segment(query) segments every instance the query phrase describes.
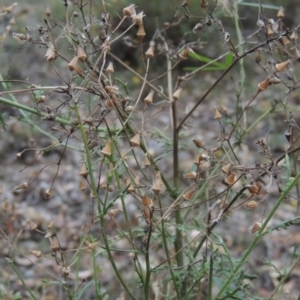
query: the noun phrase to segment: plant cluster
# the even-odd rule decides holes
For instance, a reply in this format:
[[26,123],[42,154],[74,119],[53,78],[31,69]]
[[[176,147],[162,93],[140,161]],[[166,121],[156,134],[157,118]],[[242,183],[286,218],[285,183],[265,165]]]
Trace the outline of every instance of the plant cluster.
[[[254,6],[257,11],[258,21],[252,34],[243,36],[238,10],[244,1],[223,5],[211,0],[185,1],[175,11],[173,20],[160,24],[152,20],[156,27],[151,37],[147,32],[147,13],[133,3],[117,12],[111,5],[102,0],[102,13],[93,13],[94,1],[66,0],[60,3],[65,15],[64,22],[55,19],[50,6],[45,8],[44,24],[34,30],[27,28],[24,33],[11,31],[18,19],[12,17],[2,36],[2,42],[11,38],[18,43],[19,50],[38,48],[59,84],[51,85],[39,85],[28,79],[1,78],[2,90],[0,94],[2,135],[9,131],[9,107],[18,111],[18,121],[29,127],[36,136],[46,135],[51,142],[45,146],[34,136],[29,145],[15,154],[20,164],[27,153],[32,153],[22,170],[38,167],[34,175],[17,184],[11,191],[16,194],[36,189],[39,178],[51,168],[55,169],[41,195],[46,205],[58,197],[56,188],[63,179],[64,165],[70,155],[78,162],[73,168],[74,182],[78,183],[77,194],[88,199],[81,205],[86,214],[77,224],[76,241],[66,247],[61,241],[71,238],[63,235],[54,218],[49,222],[16,213],[19,203],[11,204],[2,199],[1,242],[8,246],[7,261],[21,282],[24,290],[10,297],[19,298],[41,299],[42,294],[38,288],[32,290],[26,277],[14,261],[16,253],[30,262],[35,269],[42,269],[44,289],[53,291],[63,299],[135,299],[259,299],[251,287],[258,277],[249,273],[246,263],[258,242],[277,230],[289,230],[299,223],[296,208],[294,217],[275,224],[271,223],[284,201],[293,200],[298,203],[300,195],[298,184],[300,174],[297,167],[300,130],[291,100],[298,95],[299,83],[297,71],[300,54],[297,37],[300,25],[292,28],[285,27],[285,9],[268,5],[259,0]],[[220,230],[225,222],[246,210],[253,212],[251,240],[237,261]],[[270,116],[285,115],[280,132],[270,133],[286,139],[285,146],[277,154],[267,134],[259,138],[247,153],[243,148],[255,130],[265,124],[273,124]],[[221,34],[222,53],[214,58],[199,53],[205,46],[198,37],[205,33],[209,34],[213,28]],[[271,262],[267,262],[280,273],[280,280],[268,297],[274,299],[299,261],[295,246],[294,256],[286,271],[279,271]],[[136,68],[122,59],[120,53],[129,45],[134,46],[141,62]],[[48,240],[48,245],[23,250],[18,245],[25,231],[28,239]],[[169,31],[177,28],[182,24],[189,24],[191,31],[174,42],[168,37]],[[258,116],[253,116],[262,96],[271,98],[275,90],[277,98]],[[236,94],[232,103],[215,99],[214,93],[224,97],[231,83]],[[223,16],[232,16],[235,28],[234,33],[223,24]],[[14,15],[16,3],[3,9],[2,17]],[[45,163],[46,155],[58,149],[59,158]],[[206,88],[199,94],[198,82],[203,82],[204,74],[210,74],[209,83],[201,84],[201,89]],[[257,72],[261,78],[249,80],[250,72]],[[52,262],[56,267],[53,272],[42,260]],[[251,97],[246,96],[245,89],[251,89]],[[206,121],[214,133],[211,138]],[[90,273],[81,275],[85,269],[92,269]],[[2,295],[9,297],[4,290],[0,287]],[[66,208],[62,214],[68,214],[71,209]],[[121,50],[113,46],[122,43]],[[274,185],[278,188],[274,196]],[[238,231],[231,234],[234,239]],[[135,84],[129,83],[133,77]]]

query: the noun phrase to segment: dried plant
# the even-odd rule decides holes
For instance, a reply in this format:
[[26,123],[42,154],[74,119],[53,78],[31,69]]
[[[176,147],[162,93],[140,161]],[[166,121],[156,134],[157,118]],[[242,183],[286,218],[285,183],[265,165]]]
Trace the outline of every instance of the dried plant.
[[[18,120],[32,129],[30,145],[16,151],[16,157],[23,165],[24,179],[11,187],[12,193],[22,195],[39,194],[42,210],[51,206],[51,201],[61,201],[56,218],[47,221],[46,217],[23,213],[3,199],[1,231],[2,242],[10,249],[5,255],[11,267],[24,286],[23,298],[42,299],[40,288],[32,289],[30,283],[15,262],[15,256],[27,259],[34,268],[43,272],[43,279],[63,299],[243,299],[257,295],[248,283],[256,277],[248,274],[246,262],[259,242],[278,229],[288,230],[300,221],[297,209],[300,198],[298,160],[300,130],[294,101],[299,95],[299,70],[300,51],[297,38],[300,24],[289,28],[285,24],[288,20],[283,7],[267,6],[263,1],[253,4],[258,20],[251,34],[243,34],[239,16],[240,0],[230,6],[213,1],[199,1],[197,8],[185,0],[170,21],[158,22],[148,19],[146,10],[134,4],[121,8],[102,1],[101,13],[94,11],[96,4],[90,0],[85,3],[81,1],[58,1],[65,13],[64,22],[55,19],[54,8],[45,5],[44,25],[14,33],[8,26],[0,42],[18,42],[18,52],[28,48],[39,52],[48,71],[42,85],[29,79],[1,78],[0,104],[3,109],[0,119],[4,131],[9,132],[8,112],[18,114]],[[220,232],[222,226],[241,214],[251,216],[249,243],[237,260]],[[74,193],[79,201],[81,215],[71,222],[72,204],[62,197],[68,188],[64,177],[69,161],[73,161],[70,194]],[[287,200],[296,202],[295,216],[276,223],[271,222]],[[29,240],[47,241],[48,245],[26,250],[18,245],[23,235]],[[9,26],[19,22],[15,3],[2,9],[2,16],[13,14],[15,19]],[[138,54],[138,67],[123,58],[128,48]],[[286,273],[279,273],[284,278],[292,272],[300,258],[296,253]],[[183,36],[173,40],[174,30],[180,32],[179,28],[190,28]],[[218,40],[201,41],[202,36],[209,36],[219,31]],[[275,295],[285,281],[280,280],[269,296]],[[233,18],[235,31],[230,30],[226,15]],[[241,232],[230,231],[230,237],[235,240]],[[47,187],[39,188],[45,173]],[[42,142],[41,136],[47,136],[47,146]],[[48,161],[45,154],[56,152]],[[256,137],[255,145],[248,142]],[[49,85],[50,79],[58,84]],[[280,139],[280,146],[273,141]],[[55,214],[46,210],[45,215]],[[207,55],[213,49],[214,56]]]

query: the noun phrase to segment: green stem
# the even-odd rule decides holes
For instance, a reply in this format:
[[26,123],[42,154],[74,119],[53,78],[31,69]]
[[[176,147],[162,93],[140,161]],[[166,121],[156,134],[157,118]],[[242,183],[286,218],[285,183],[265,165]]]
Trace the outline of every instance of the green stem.
[[31,296],[33,299],[37,300],[37,299],[34,294],[33,294],[31,290],[26,284],[23,278],[20,274],[17,269],[14,265],[13,261],[9,259],[8,258],[8,262],[14,271],[17,275],[19,279],[20,280],[27,291]]
[[242,257],[239,261],[235,268],[234,268],[224,284],[219,291],[216,297],[214,298],[216,299],[222,296],[222,295],[226,289],[230,284],[234,278],[245,262],[249,255],[253,250],[255,246],[263,234],[263,232],[269,222],[275,213],[282,202],[286,197],[291,189],[296,184],[300,177],[300,173],[299,172],[292,182],[288,185],[286,187],[283,191],[281,195],[263,223],[262,226],[253,240],[247,249],[244,253]]

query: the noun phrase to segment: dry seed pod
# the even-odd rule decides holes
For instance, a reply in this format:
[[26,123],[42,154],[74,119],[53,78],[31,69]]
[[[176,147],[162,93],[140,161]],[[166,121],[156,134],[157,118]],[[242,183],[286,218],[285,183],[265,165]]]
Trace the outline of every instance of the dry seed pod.
[[144,102],[148,105],[152,104],[153,102],[154,90],[151,90],[144,100]]
[[51,16],[51,11],[49,7],[48,5],[45,11],[46,16],[49,17]]
[[82,163],[80,169],[79,175],[86,179],[88,177],[89,173],[89,172],[86,167],[85,163]]
[[82,191],[86,189],[86,186],[84,182],[80,180],[79,183],[79,189]]
[[14,191],[22,189],[27,189],[29,185],[27,182],[24,182],[24,183],[15,187],[12,191]]
[[195,191],[193,190],[188,191],[187,193],[183,194],[183,196],[184,200],[189,201],[193,196]]
[[135,192],[135,188],[132,184],[130,179],[128,178],[127,178],[125,183],[127,188],[128,185],[127,191],[128,193],[132,193]]
[[257,232],[261,229],[262,224],[260,222],[256,222],[250,229],[250,232],[253,234]]
[[130,142],[132,147],[136,147],[140,146],[140,135],[142,134],[138,133],[130,140]]
[[163,185],[161,177],[161,174],[158,170],[155,174],[154,181],[152,187],[152,191],[156,194],[160,193],[162,189]]
[[40,258],[42,255],[41,256],[41,251],[37,250],[30,250],[30,254],[33,254],[36,258]]
[[114,72],[114,70],[113,63],[110,61],[106,69],[106,72],[109,74],[113,74]]
[[87,57],[87,56],[84,50],[80,45],[77,49],[77,55],[79,60],[83,62],[86,61]]
[[196,147],[201,148],[203,148],[205,144],[202,140],[197,139],[193,139],[193,141],[196,146]]
[[53,227],[55,223],[55,219],[52,219],[49,223],[47,227],[49,228],[47,229],[52,229],[52,227]]
[[137,14],[138,15],[133,16],[133,21],[135,25],[142,25],[143,23],[143,18],[145,15],[143,13],[143,11]]
[[109,212],[112,217],[114,217],[118,214],[120,210],[118,209],[111,209],[110,212]]
[[281,37],[279,40],[283,45],[284,46],[288,45],[290,42],[290,40],[285,36]]
[[268,88],[270,79],[269,76],[265,79],[265,80],[258,84],[258,87],[260,91],[264,91]]
[[128,6],[123,9],[123,12],[124,16],[128,17],[132,17],[136,15],[135,6],[135,4],[132,4]]
[[139,39],[143,39],[146,35],[143,24],[140,24],[138,28],[137,34],[136,34]]
[[53,44],[50,44],[47,49],[45,56],[46,60],[48,61],[52,61],[56,59],[56,53],[55,48]]
[[54,194],[52,189],[46,189],[44,196],[44,197],[46,200],[51,199],[49,198],[53,196],[53,194]]
[[258,50],[255,57],[255,60],[257,63],[261,62],[261,52],[262,51]]
[[227,185],[231,185],[234,184],[235,180],[235,175],[234,173],[230,173],[225,180],[225,184]]
[[58,251],[60,248],[59,242],[57,236],[54,234],[52,234],[49,238],[51,246],[51,249],[54,251]]
[[153,207],[153,201],[150,197],[149,198],[147,194],[144,194],[142,198],[142,205],[145,207]]
[[173,100],[178,100],[180,96],[182,89],[183,88],[179,88],[174,92],[173,96]]
[[269,23],[267,26],[267,34],[268,36],[272,36],[274,33],[274,32],[271,25]]
[[276,84],[282,83],[281,82],[281,80],[279,78],[275,77],[272,76],[269,81],[269,85]]
[[106,157],[107,157],[111,156],[112,152],[112,144],[110,140],[108,141],[107,141],[105,145],[101,151],[102,154]]
[[13,17],[12,17],[9,23],[11,25],[16,25],[16,19]]
[[38,226],[37,225],[37,224],[32,221],[29,220],[28,223],[30,230],[36,230]]
[[78,66],[77,67],[78,60],[78,56],[74,56],[70,61],[68,64],[68,67],[70,71],[74,71]]
[[7,13],[11,13],[12,12],[14,8],[18,3],[13,3],[12,5],[5,7],[6,6],[2,5],[2,12]]
[[285,70],[289,65],[291,62],[292,61],[288,60],[286,61],[278,64],[277,63],[275,67],[277,72],[281,72]]
[[64,276],[69,276],[71,270],[70,267],[63,267],[62,271],[63,271]]
[[146,166],[146,167],[150,166],[150,161],[147,154],[145,154],[144,161],[144,166]]
[[257,207],[257,202],[253,200],[250,201],[245,204],[245,207],[248,209],[256,209]]
[[186,179],[191,179],[195,180],[197,177],[197,173],[195,172],[191,172],[189,173],[183,174],[183,178]]
[[281,18],[281,19],[285,17],[284,10],[284,8],[282,7],[280,7],[277,14],[277,18]]
[[149,207],[144,207],[143,210],[143,212],[145,219],[147,222],[148,224],[151,220],[151,213]]
[[151,44],[148,49],[145,53],[146,58],[149,59],[153,58],[154,56],[154,48]]
[[205,161],[209,161],[210,159],[211,158],[207,155],[202,153],[198,153],[194,161],[195,166],[196,165],[200,165],[201,163],[201,162]]
[[248,188],[249,192],[253,195],[255,195],[259,194],[260,189],[259,188],[256,184],[251,184]]
[[291,40],[295,42],[298,38],[297,33],[297,32],[298,31],[294,30],[291,35],[290,38]]
[[233,163],[230,163],[222,167],[222,171],[226,174],[229,174],[231,170],[232,164]]
[[190,49],[187,45],[187,47],[185,47],[183,51],[180,52],[179,57],[179,58],[181,61],[186,60],[187,60],[189,56],[189,52],[191,51],[191,47]]
[[214,119],[218,120],[219,122],[221,120],[222,116],[218,110],[219,109],[214,108]]
[[96,248],[99,244],[99,242],[92,242],[94,243],[89,243],[88,245],[88,249],[95,250],[93,249],[97,249]]
[[134,107],[130,105],[128,106],[127,106],[125,110],[129,112],[130,112],[134,111]]
[[21,44],[25,43],[25,42],[27,39],[25,34],[19,33],[14,33],[13,31],[12,36],[12,37],[16,40]]

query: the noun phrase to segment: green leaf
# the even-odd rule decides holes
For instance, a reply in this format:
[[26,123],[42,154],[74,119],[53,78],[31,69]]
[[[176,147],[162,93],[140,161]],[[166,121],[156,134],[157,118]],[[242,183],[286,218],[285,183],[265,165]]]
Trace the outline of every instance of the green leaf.
[[223,64],[216,61],[212,62],[214,60],[212,59],[202,55],[191,52],[189,52],[189,56],[195,59],[203,62],[210,63],[210,62],[215,66],[223,67],[224,69],[224,65]]
[[[257,3],[243,2],[241,2],[237,4],[251,7],[259,7],[259,4]],[[279,8],[279,6],[264,4],[262,4],[263,9],[264,8],[278,10]]]
[[94,283],[95,282],[91,281],[89,282],[81,289],[79,293],[78,292],[75,299],[77,300],[81,299],[81,298],[83,295]]

